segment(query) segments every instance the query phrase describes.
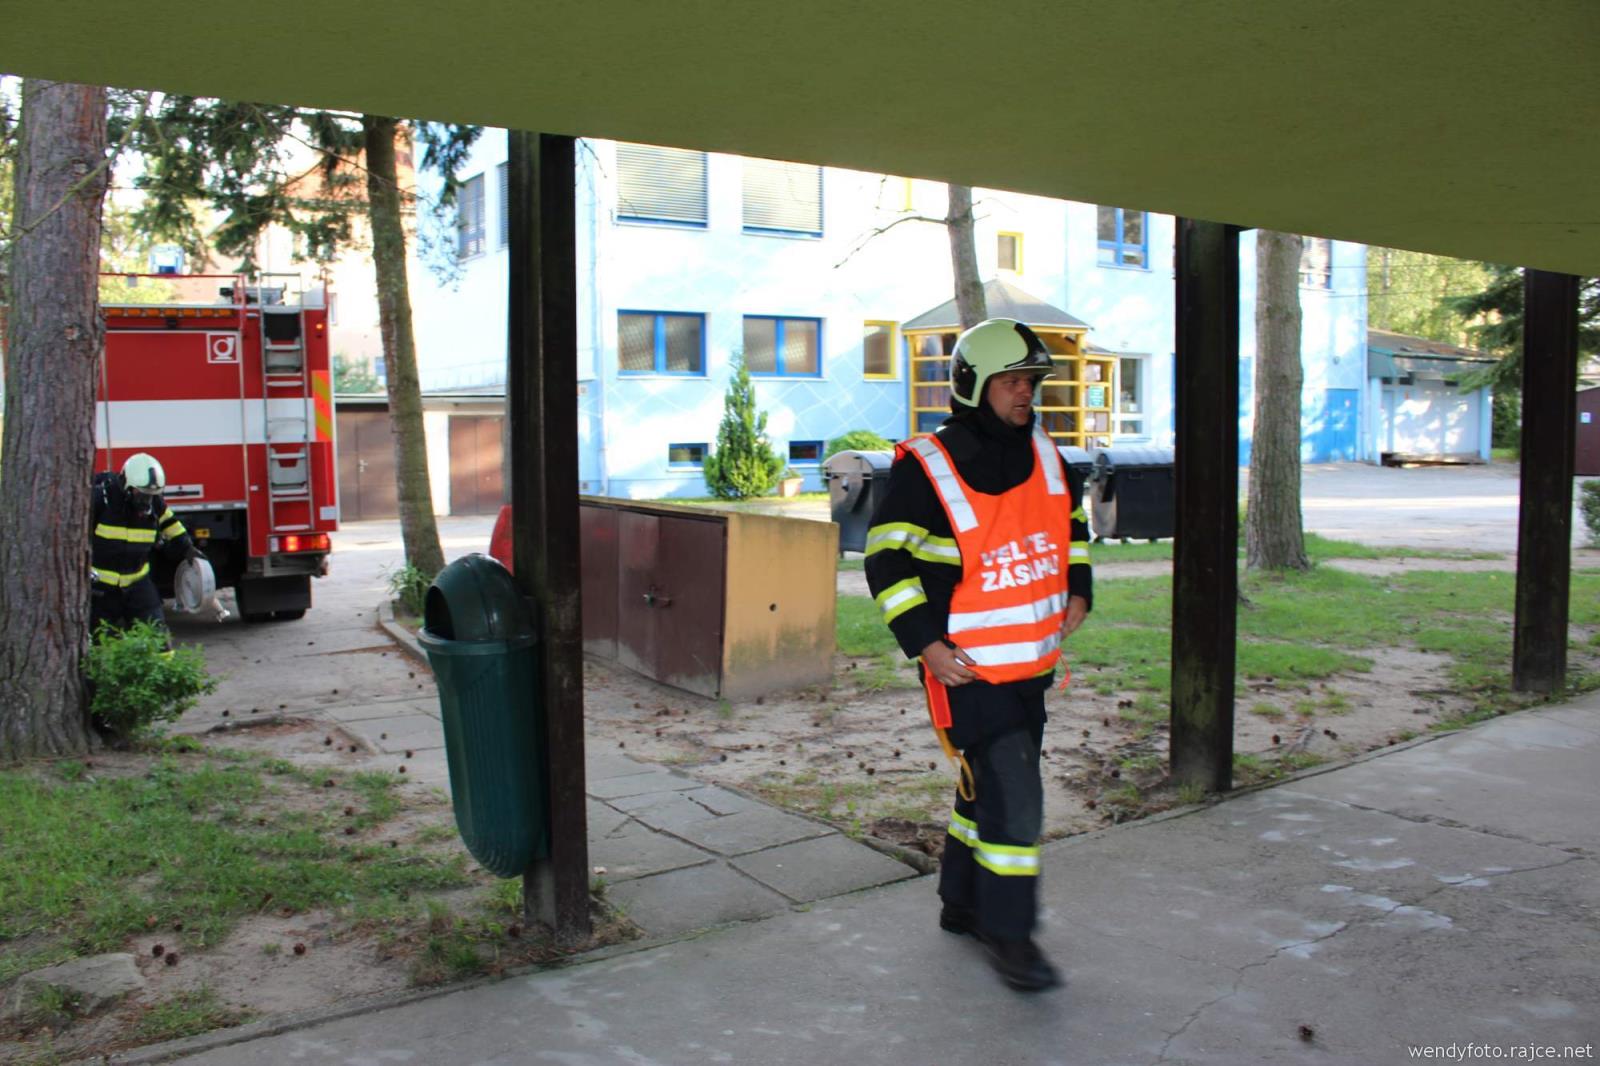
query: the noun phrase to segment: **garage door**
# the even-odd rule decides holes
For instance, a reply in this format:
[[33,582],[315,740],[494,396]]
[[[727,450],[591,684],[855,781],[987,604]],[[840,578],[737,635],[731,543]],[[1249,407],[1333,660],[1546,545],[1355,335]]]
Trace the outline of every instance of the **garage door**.
[[336,416],[341,520],[349,521],[398,517],[398,508],[393,439],[390,416],[386,409],[378,410],[339,410]]
[[1383,409],[1385,423],[1382,438],[1385,451],[1411,455],[1478,454],[1480,437],[1478,393],[1464,393],[1439,381],[1425,381],[1405,386],[1385,386]]
[[455,515],[497,513],[503,501],[502,448],[503,417],[499,416],[453,416],[449,418],[450,512]]

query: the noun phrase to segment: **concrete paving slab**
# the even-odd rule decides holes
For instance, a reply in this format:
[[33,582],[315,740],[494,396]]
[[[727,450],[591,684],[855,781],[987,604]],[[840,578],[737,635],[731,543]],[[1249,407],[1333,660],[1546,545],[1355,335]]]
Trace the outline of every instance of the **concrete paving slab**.
[[346,722],[414,714],[423,715],[438,719],[440,715],[438,696],[431,694],[423,697],[403,697],[386,700],[366,700],[360,703],[338,704],[327,707],[322,711],[337,721]]
[[772,809],[761,806],[722,817],[690,822],[671,831],[698,846],[727,856],[733,856],[809,838],[837,834],[830,827]]
[[662,792],[681,791],[703,787],[700,782],[680,775],[661,770],[591,782],[587,785],[589,794],[605,800],[611,800]]
[[598,839],[591,836],[588,861],[610,884],[715,861],[715,856],[634,822],[620,831]]
[[586,753],[586,775],[589,783],[621,777],[634,776],[660,771],[660,767],[624,756],[608,753],[591,753]]
[[616,832],[626,825],[633,821],[629,815],[615,810],[606,804],[591,798],[586,801],[586,821],[589,839],[593,841],[601,839]]
[[[1357,806],[1390,811],[1406,817],[1477,828],[1492,833],[1554,845],[1600,850],[1600,735],[1533,711],[1515,717],[1515,730],[1471,729],[1330,774],[1303,779],[1292,786],[1297,792],[1323,796]],[[1518,795],[1517,803],[1506,802],[1510,794]]]
[[616,799],[613,805],[655,829],[674,832],[694,824],[755,808],[758,804],[723,789],[704,787],[679,792],[653,793]]
[[396,656],[400,654],[387,634],[376,627],[353,628],[339,625],[328,625],[283,634],[286,639],[278,642],[280,659],[301,660],[308,657],[332,654],[363,654]]
[[918,876],[917,872],[902,863],[863,846],[841,835],[836,834],[759,851],[730,860],[733,866],[797,903],[814,901]]
[[344,728],[360,736],[364,741],[377,750],[392,755],[402,755],[407,750],[443,750],[444,738],[440,719],[420,714],[399,715],[342,722]]
[[749,879],[722,863],[710,863],[623,882],[608,888],[607,895],[624,909],[628,917],[653,936],[672,936],[726,923],[744,921],[787,911],[789,905],[783,896]]

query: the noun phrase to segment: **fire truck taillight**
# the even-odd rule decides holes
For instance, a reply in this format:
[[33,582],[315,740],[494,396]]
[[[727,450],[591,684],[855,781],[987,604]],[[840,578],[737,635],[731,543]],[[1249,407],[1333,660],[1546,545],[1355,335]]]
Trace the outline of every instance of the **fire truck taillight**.
[[314,534],[291,534],[273,538],[274,545],[273,550],[288,553],[320,551],[330,551],[330,539],[326,533]]

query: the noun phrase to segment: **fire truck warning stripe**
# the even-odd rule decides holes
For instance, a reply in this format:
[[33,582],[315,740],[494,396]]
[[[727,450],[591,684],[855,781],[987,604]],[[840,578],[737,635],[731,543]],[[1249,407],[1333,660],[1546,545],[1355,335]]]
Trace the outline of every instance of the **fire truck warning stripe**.
[[311,378],[311,383],[315,413],[316,440],[322,442],[331,441],[333,437],[332,414],[332,395],[329,372],[323,371],[313,371]]
[[268,430],[270,425],[273,444],[305,440],[316,416],[310,399],[261,400],[202,400],[130,401],[96,404],[96,448],[126,448],[256,444],[269,443]]

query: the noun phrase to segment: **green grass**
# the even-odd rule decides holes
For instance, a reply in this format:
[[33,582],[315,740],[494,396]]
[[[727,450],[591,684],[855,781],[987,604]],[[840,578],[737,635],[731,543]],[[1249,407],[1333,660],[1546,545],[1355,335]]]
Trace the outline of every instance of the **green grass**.
[[838,650],[845,655],[860,657],[876,657],[888,653],[899,654],[898,646],[884,622],[876,604],[871,598],[863,596],[843,595],[837,598],[837,619],[836,638]]
[[[1503,553],[1396,546],[1373,546],[1323,537],[1314,533],[1305,533],[1304,540],[1308,557],[1314,562],[1336,559],[1426,558],[1441,559],[1495,559],[1503,557]],[[1154,543],[1139,542],[1124,544],[1117,542],[1093,543],[1090,547],[1092,564],[1170,561],[1173,557],[1173,541],[1167,540]],[[1240,555],[1243,556],[1243,534],[1241,525]]]
[[230,1008],[221,1003],[212,989],[203,986],[197,989],[181,992],[156,1004],[145,1013],[138,1024],[139,1035],[145,1040],[155,1042],[175,1039],[240,1024],[249,1019],[250,1012]]
[[[464,859],[348,840],[341,808],[367,801],[358,821],[371,827],[399,810],[377,775],[359,775],[345,788],[324,789],[292,775],[275,776],[235,762],[167,756],[142,776],[92,779],[69,770],[52,774],[0,772],[0,838],[6,841],[7,862],[0,864],[0,942],[29,937],[35,949],[0,954],[0,982],[27,970],[76,956],[118,949],[133,934],[182,922],[181,940],[192,949],[221,941],[242,916],[270,907],[298,912],[468,883]],[[270,790],[314,790],[315,811],[257,818]]]

